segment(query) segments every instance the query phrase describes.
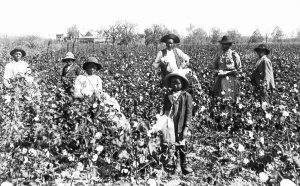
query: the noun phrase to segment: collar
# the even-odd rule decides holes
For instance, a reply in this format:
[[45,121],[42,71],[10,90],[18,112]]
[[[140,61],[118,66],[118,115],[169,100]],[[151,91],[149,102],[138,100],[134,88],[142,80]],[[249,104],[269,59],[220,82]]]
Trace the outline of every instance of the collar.
[[89,75],[85,72],[84,74],[85,78],[86,76],[87,78],[97,76],[95,74]]
[[227,53],[231,53],[232,51],[232,49],[230,47],[228,50],[224,52],[225,51],[221,50],[222,52],[222,53],[226,54]]
[[267,56],[265,55],[261,57],[256,63],[254,67],[255,70],[261,63],[263,61],[267,59]]
[[20,60],[17,62],[14,60],[12,60],[12,63],[20,63],[24,61]]
[[177,91],[179,92],[169,94],[168,97],[171,103],[172,103],[177,100],[182,93],[182,91]]

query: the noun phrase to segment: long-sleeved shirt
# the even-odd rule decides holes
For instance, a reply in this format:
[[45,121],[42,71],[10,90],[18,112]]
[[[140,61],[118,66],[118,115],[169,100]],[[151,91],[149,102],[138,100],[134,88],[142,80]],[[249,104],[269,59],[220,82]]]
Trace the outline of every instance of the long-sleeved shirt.
[[272,65],[271,61],[268,59],[266,55],[264,55],[259,59],[255,65],[254,69],[251,76],[251,81],[254,86],[262,86],[268,90],[269,89],[274,89],[275,87],[274,77]]
[[16,62],[17,61],[11,61],[13,62],[9,62],[5,67],[3,78],[3,82],[6,87],[11,87],[11,83],[10,81],[16,78],[24,77],[26,79],[30,76],[27,76],[31,73],[31,69],[29,67],[28,63],[24,61],[20,61]]
[[69,66],[65,66],[62,71],[61,77],[62,83],[63,83],[65,88],[67,89],[71,89],[74,85],[75,80],[77,76],[81,74],[81,70],[79,66],[76,64],[72,64]]
[[74,96],[79,98],[82,97],[87,96],[89,97],[93,95],[93,93],[97,94],[102,92],[103,91],[102,86],[102,81],[100,77],[96,75],[80,75],[76,78],[74,88]]
[[167,94],[164,98],[163,109],[164,114],[169,115],[173,118],[174,124],[175,129],[176,141],[181,141],[183,138],[183,134],[185,129],[188,128],[190,123],[192,119],[192,109],[193,111],[192,97],[189,93],[185,91],[180,92],[176,94],[172,93]]
[[[172,49],[174,50],[166,50],[166,54],[164,57],[162,51],[159,51],[156,58],[154,64],[153,62],[153,66],[154,68],[158,68],[160,67],[160,63],[163,62],[168,64],[167,69],[167,71],[172,72],[175,70],[179,70],[178,69],[183,67],[189,61],[190,57],[187,55],[181,50],[177,48]],[[178,55],[182,60],[182,66],[178,67],[176,61],[176,59],[174,51],[175,49]]]

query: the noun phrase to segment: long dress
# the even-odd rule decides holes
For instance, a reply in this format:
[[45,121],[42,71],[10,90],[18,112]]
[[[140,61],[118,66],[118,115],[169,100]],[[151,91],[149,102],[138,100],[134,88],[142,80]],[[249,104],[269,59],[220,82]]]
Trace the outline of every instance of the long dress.
[[228,51],[218,54],[214,62],[214,63],[213,69],[220,71],[219,72],[223,71],[223,74],[217,74],[215,77],[215,81],[214,85],[212,89],[214,96],[219,97],[221,97],[228,100],[233,100],[234,102],[237,98],[239,94],[240,89],[239,85],[239,81],[236,73],[233,73],[241,68],[241,63],[239,55],[233,50],[229,49]]

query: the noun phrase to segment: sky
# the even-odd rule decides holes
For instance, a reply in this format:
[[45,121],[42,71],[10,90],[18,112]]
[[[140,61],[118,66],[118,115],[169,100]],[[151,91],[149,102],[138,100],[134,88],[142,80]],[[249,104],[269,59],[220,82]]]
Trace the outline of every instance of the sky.
[[68,28],[75,24],[83,32],[90,30],[96,30],[102,28],[107,28],[115,22],[124,20],[138,25],[136,31],[141,32],[146,28],[154,24],[161,24],[165,25],[170,29],[176,29],[182,37],[187,34],[186,28],[191,24],[203,28],[208,34],[212,27],[219,27],[223,33],[231,29],[237,29],[242,35],[249,36],[258,28],[262,34],[270,34],[277,25],[289,37],[293,32],[295,35],[300,28],[300,0],[179,0],[79,0],[0,0],[0,35],[14,36],[29,35],[35,35],[48,38],[55,38],[55,34],[66,34]]

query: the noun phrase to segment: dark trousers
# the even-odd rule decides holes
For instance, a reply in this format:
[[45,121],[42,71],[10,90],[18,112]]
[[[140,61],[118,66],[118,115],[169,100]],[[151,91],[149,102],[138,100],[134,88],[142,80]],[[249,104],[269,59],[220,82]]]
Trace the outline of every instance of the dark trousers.
[[260,102],[260,103],[264,102],[268,102],[269,100],[269,96],[268,91],[265,87],[259,86],[254,86],[253,92],[254,94],[254,98]]
[[186,145],[182,145],[180,146],[176,146],[176,155],[178,159],[178,155],[179,155],[181,167],[182,165],[186,165],[186,157],[187,149]]

